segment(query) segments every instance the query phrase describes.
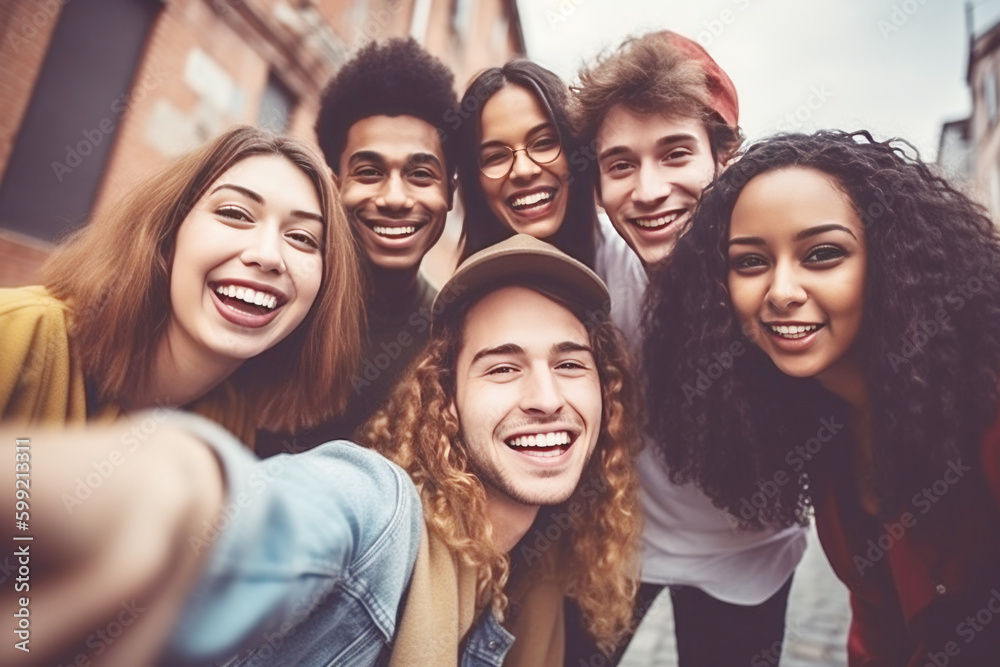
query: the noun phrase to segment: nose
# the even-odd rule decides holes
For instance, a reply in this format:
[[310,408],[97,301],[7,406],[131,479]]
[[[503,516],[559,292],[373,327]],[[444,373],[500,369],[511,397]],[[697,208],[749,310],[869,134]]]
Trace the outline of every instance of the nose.
[[665,176],[650,166],[640,166],[636,175],[637,180],[636,185],[632,192],[632,201],[637,204],[648,205],[656,205],[671,194],[672,186]]
[[539,414],[555,414],[564,406],[565,400],[557,379],[551,370],[547,366],[543,369],[534,369],[524,381],[520,405],[523,412]]
[[807,299],[807,293],[802,284],[799,273],[791,263],[779,261],[775,266],[772,275],[772,279],[768,289],[767,302],[770,308],[777,313],[785,312],[794,307],[803,304]]
[[379,208],[383,208],[395,210],[408,210],[414,206],[414,202],[407,192],[406,187],[400,174],[392,173],[386,181],[380,195],[376,200],[376,204]]
[[526,149],[521,149],[514,152],[511,170],[511,176],[516,179],[525,180],[530,179],[541,172],[541,167],[528,157]]
[[249,266],[256,266],[265,272],[285,273],[286,267],[282,251],[283,242],[280,227],[276,224],[260,224],[252,230],[248,230],[248,242],[241,255],[242,262]]

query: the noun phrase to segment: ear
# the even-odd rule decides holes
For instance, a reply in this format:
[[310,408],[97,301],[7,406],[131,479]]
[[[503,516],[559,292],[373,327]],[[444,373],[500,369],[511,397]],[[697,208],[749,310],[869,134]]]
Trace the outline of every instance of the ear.
[[445,412],[454,418],[456,423],[460,424],[457,408],[453,397],[445,409]]
[[453,209],[455,194],[457,187],[457,174],[450,177],[448,183],[448,211],[452,211]]

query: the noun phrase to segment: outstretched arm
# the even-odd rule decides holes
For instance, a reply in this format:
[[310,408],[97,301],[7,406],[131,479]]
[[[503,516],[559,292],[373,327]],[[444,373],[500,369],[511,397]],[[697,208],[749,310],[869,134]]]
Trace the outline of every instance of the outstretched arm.
[[[150,665],[168,635],[207,554],[187,549],[187,537],[205,522],[213,521],[223,503],[224,481],[212,450],[184,431],[157,422],[151,429],[136,430],[137,421],[123,421],[113,425],[70,431],[44,430],[25,432],[0,428],[0,449],[8,464],[0,466],[0,498],[10,517],[3,551],[19,574],[3,586],[0,612],[8,639],[0,645],[0,663],[10,665],[55,664],[88,664],[99,658],[103,665]],[[20,499],[26,515],[26,529],[20,530],[13,519]],[[13,536],[33,538],[14,541]],[[10,632],[23,627],[22,634]]]

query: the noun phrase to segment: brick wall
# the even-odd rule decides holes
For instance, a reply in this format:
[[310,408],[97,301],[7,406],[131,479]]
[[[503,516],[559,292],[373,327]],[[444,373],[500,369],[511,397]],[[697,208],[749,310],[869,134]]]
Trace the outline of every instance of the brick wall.
[[0,182],[3,178],[12,149],[39,72],[43,62],[62,4],[56,0],[5,0],[0,6]]

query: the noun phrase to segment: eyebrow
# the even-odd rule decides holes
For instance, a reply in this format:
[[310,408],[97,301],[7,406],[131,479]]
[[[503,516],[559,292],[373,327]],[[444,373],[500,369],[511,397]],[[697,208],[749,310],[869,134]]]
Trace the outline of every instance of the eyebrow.
[[[524,355],[526,351],[520,346],[513,343],[508,343],[490,348],[484,348],[475,354],[470,365],[474,365],[478,361],[484,357],[493,356]],[[564,342],[553,344],[551,351],[552,353],[585,352],[593,355],[593,351],[589,346],[571,341],[564,341]]]
[[[220,190],[225,189],[229,189],[237,192],[245,196],[258,204],[265,205],[265,199],[258,193],[245,187],[234,184],[222,184],[213,189],[210,194],[214,194]],[[325,218],[319,214],[311,212],[299,210],[293,210],[290,214],[294,217],[309,219],[314,220],[324,225],[326,224]]]
[[475,354],[470,365],[473,365],[484,357],[493,356],[500,356],[524,354],[525,352],[522,347],[513,343],[507,343],[495,347],[482,349]]
[[[663,136],[656,140],[654,145],[658,148],[665,146],[688,141],[696,141],[697,139],[693,134],[687,133],[677,133]],[[600,153],[598,157],[598,161],[621,154],[631,152],[631,148],[623,145],[611,147]]]
[[[847,233],[857,240],[853,232],[845,226],[831,222],[830,224],[820,225],[805,229],[796,234],[793,240],[798,241],[830,231],[843,231]],[[737,237],[729,240],[729,246],[736,245],[751,245],[758,246],[767,244],[762,237]]]
[[348,164],[352,165],[358,162],[372,162],[380,164],[385,162],[383,155],[375,151],[367,150],[362,150],[354,153],[350,156]]
[[408,166],[413,166],[427,164],[435,165],[438,169],[443,170],[443,166],[438,157],[431,153],[421,152],[410,154],[407,160]]
[[[555,127],[553,121],[546,121],[529,129],[525,134],[526,137],[546,129],[554,129]],[[497,145],[506,146],[506,144],[499,140],[491,140],[489,141],[481,142],[480,148]]]

